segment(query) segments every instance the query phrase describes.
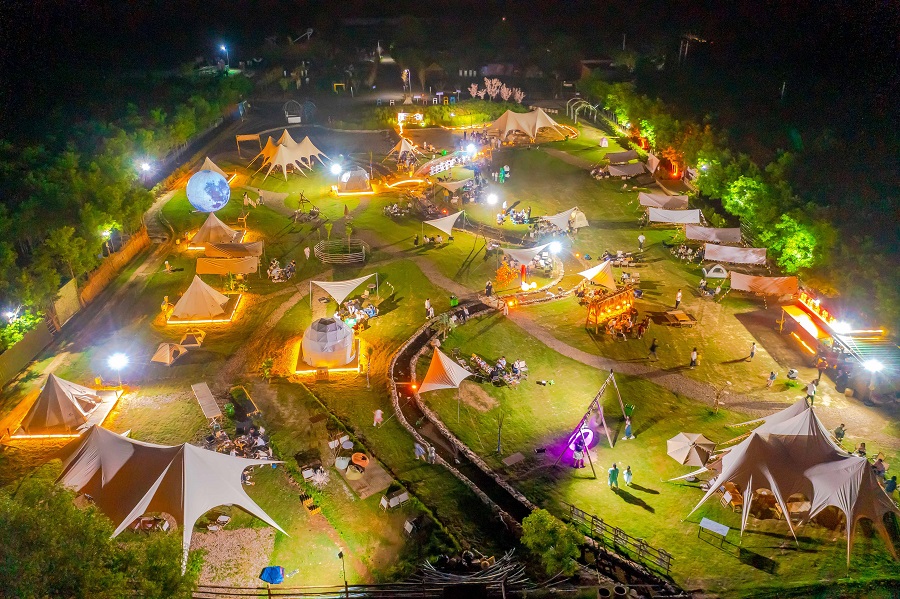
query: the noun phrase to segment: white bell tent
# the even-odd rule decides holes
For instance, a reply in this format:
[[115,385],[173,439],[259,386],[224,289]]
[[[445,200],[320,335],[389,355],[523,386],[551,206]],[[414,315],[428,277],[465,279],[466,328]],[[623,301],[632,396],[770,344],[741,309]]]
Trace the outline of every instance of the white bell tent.
[[213,213],[209,213],[207,219],[190,241],[189,247],[197,249],[211,244],[232,243],[240,236],[239,232],[229,227],[224,223]]
[[217,165],[207,156],[199,170],[207,170],[215,172],[219,174],[228,179],[229,177],[224,170]]
[[447,235],[452,237],[452,230],[457,220],[464,213],[461,210],[460,212],[436,219],[423,221],[425,225],[426,223],[438,229]]
[[225,313],[224,306],[228,301],[229,297],[217,291],[201,280],[199,276],[195,275],[189,287],[175,305],[172,312],[172,318],[188,320],[199,320],[212,319]]
[[376,293],[378,288],[378,277],[377,272],[354,279],[345,281],[310,281],[310,305],[312,305],[312,285],[315,284],[324,290],[340,305],[356,288],[369,279],[374,276],[376,277]]
[[603,286],[612,291],[616,291],[617,287],[612,269],[612,261],[606,260],[600,264],[577,274],[581,276],[587,281],[592,281]]
[[76,430],[87,422],[89,414],[102,402],[96,391],[59,378],[54,374],[50,374],[36,401],[26,414],[21,426],[27,434],[50,434],[61,431],[68,432]]
[[170,366],[179,358],[189,351],[181,345],[172,343],[161,343],[151,359],[151,362],[161,363]]

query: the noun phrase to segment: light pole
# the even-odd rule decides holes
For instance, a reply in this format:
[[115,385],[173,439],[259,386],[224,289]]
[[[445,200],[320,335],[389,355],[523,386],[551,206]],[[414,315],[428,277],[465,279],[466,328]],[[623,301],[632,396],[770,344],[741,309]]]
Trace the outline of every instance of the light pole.
[[122,385],[121,374],[121,369],[128,365],[129,361],[128,356],[123,353],[115,353],[110,356],[108,360],[108,365],[117,372],[118,380],[118,385],[121,389]]
[[220,49],[226,53],[226,72],[229,70],[230,64],[229,52],[226,46],[221,44]]
[[345,597],[349,598],[349,590],[346,576],[345,565],[343,550],[339,550],[338,556],[341,560],[342,564],[342,575],[344,583],[345,589]]

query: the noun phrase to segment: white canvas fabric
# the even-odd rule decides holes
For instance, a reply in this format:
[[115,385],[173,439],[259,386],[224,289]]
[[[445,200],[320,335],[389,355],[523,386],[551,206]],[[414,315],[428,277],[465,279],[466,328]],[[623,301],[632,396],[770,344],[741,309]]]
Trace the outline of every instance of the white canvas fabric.
[[442,352],[436,347],[431,363],[424,379],[418,391],[419,394],[436,390],[452,388],[458,388],[462,381],[473,374],[455,362],[448,356]]
[[669,210],[684,210],[688,208],[688,196],[684,195],[679,195],[671,196],[664,193],[650,193],[640,192],[638,196],[639,202],[641,206],[652,207]]
[[515,261],[524,264],[529,262],[551,244],[547,243],[542,245],[531,248],[517,249],[501,248],[504,253]]
[[245,243],[231,243],[209,244],[204,247],[204,255],[210,258],[238,258],[251,256],[258,257],[262,256],[263,250],[263,242],[260,241]]
[[199,276],[195,275],[189,287],[175,305],[172,312],[172,317],[183,319],[203,320],[213,318],[224,314],[223,306],[227,303],[229,298],[211,287],[201,280]]
[[570,221],[570,227],[576,230],[585,227],[590,227],[584,212],[576,208],[574,212],[571,214]]
[[718,278],[723,279],[728,278],[729,274],[727,270],[720,264],[714,264],[710,269],[706,270],[705,277],[708,278]]
[[704,260],[719,262],[743,264],[755,264],[764,265],[766,262],[766,248],[749,248],[724,246],[706,243],[704,247]]
[[333,368],[344,366],[352,362],[355,357],[355,343],[353,330],[342,321],[336,318],[322,318],[313,322],[304,334],[301,344],[303,360],[311,366]]
[[588,280],[593,281],[613,291],[617,289],[612,269],[612,261],[606,260],[600,264],[577,274]]
[[312,283],[317,285],[327,292],[339,305],[361,284],[375,275],[374,273],[365,276],[350,280],[344,281],[312,281]]
[[238,236],[238,232],[225,224],[213,213],[210,212],[205,222],[191,240],[190,245],[193,247],[204,247],[209,244],[230,243]]
[[543,217],[543,219],[551,223],[555,226],[563,231],[567,231],[569,227],[570,219],[577,208],[573,208],[557,214]]
[[637,160],[639,156],[637,152],[633,150],[626,150],[628,151],[606,153],[606,157],[611,165],[618,164],[624,164],[633,160]]
[[237,274],[250,274],[258,272],[259,262],[259,257],[252,257],[229,258],[220,258],[200,257],[197,259],[196,270],[196,274],[214,274],[218,275]]
[[442,187],[446,189],[452,193],[454,193],[459,189],[465,186],[466,183],[471,180],[471,178],[460,181],[454,181],[450,182],[444,181],[438,181],[437,185]]
[[21,426],[29,434],[51,434],[55,432],[67,432],[75,430],[87,422],[87,417],[102,400],[95,391],[60,378],[54,374],[50,374],[36,401],[26,414]]
[[643,174],[645,171],[645,164],[637,162],[639,163],[632,163],[616,165],[609,165],[608,170],[611,176],[620,177],[632,177]]
[[268,161],[263,164],[263,169],[267,163],[269,167],[264,177],[264,181],[270,174],[275,168],[280,168],[286,181],[289,166],[292,171],[302,174],[306,176],[303,170],[304,165],[300,162],[296,152],[296,147],[289,147],[285,145],[278,145],[274,154]]
[[508,110],[495,121],[488,126],[487,130],[489,134],[495,135],[504,140],[511,132],[518,131],[524,133],[533,139],[540,129],[550,127],[562,135],[566,135],[565,131],[539,107],[529,113],[516,113]]
[[408,152],[416,156],[424,155],[411,141],[406,138],[401,138],[401,139],[386,156],[397,154],[398,157]]
[[667,454],[678,462],[683,465],[698,466],[705,466],[716,447],[716,443],[710,440],[701,434],[691,433],[680,433],[671,439],[667,440]]
[[184,334],[179,342],[180,345],[186,348],[192,348],[201,347],[202,343],[205,338],[205,332],[195,329],[188,331]]
[[792,295],[797,293],[799,289],[799,285],[797,277],[768,277],[752,276],[739,273],[733,272],[731,276],[731,289],[745,291],[765,295]]
[[199,170],[209,170],[218,173],[227,179],[228,179],[228,175],[217,165],[207,156],[204,161],[204,162]]
[[220,505],[236,505],[284,533],[283,529],[244,492],[240,475],[247,467],[281,462],[240,458],[203,449],[187,444],[176,446],[164,446],[132,440],[94,425],[82,440],[73,445],[57,482],[79,493],[90,495],[94,504],[117,525],[112,537],[117,536],[143,514],[150,512],[162,512],[171,515],[181,528],[185,564],[194,525],[203,514]]
[[659,158],[652,153],[648,153],[647,168],[651,175],[655,174],[660,162]]
[[704,227],[697,225],[688,225],[685,229],[686,239],[715,243],[740,243],[742,239],[740,228],[722,228]]
[[278,147],[273,141],[271,137],[267,137],[267,140],[261,151],[251,160],[248,166],[253,164],[257,159],[262,158],[263,160],[263,164],[270,162]]
[[182,345],[171,343],[161,343],[151,359],[151,362],[155,362],[164,364],[168,366],[180,357],[188,352],[187,348],[183,347]]
[[441,218],[423,221],[424,222],[440,230],[449,236],[452,235],[452,229],[459,217],[464,212],[461,211]]
[[317,159],[320,163],[324,165],[323,157],[328,159],[327,155],[315,146],[307,135],[297,146],[292,152],[296,159],[311,169],[313,165],[313,158]]
[[348,192],[346,193],[372,191],[368,172],[361,168],[357,167],[341,174],[338,187],[340,192]]
[[666,210],[652,207],[648,209],[650,222],[678,224],[698,224],[700,221],[700,210]]
[[291,136],[287,129],[284,129],[282,134],[278,140],[276,145],[286,146],[290,148],[298,145],[298,144]]

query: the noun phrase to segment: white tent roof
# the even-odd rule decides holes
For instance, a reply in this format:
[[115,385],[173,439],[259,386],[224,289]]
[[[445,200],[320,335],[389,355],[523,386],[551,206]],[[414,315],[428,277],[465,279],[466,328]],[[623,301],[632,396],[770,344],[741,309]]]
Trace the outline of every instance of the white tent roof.
[[401,139],[388,154],[388,156],[392,155],[396,153],[399,156],[407,152],[417,155],[422,155],[422,153],[411,141],[406,138],[401,138]]
[[685,227],[686,239],[715,243],[740,243],[742,238],[740,228],[722,228],[704,227],[697,225],[689,225]]
[[649,218],[650,222],[654,222],[680,224],[696,224],[700,222],[700,210],[667,210],[651,207],[649,210]]
[[207,156],[205,159],[203,164],[199,170],[207,170],[212,171],[218,173],[227,179],[228,179],[228,175],[217,165]]
[[433,226],[448,235],[452,235],[452,231],[453,227],[460,215],[462,215],[464,211],[461,211],[441,218],[423,221],[426,223]]
[[191,240],[190,245],[194,247],[206,246],[207,244],[226,243],[231,243],[238,234],[235,230],[230,228],[224,223],[213,213],[210,212],[205,222]]
[[637,162],[639,163],[632,163],[616,165],[609,165],[608,170],[611,176],[626,177],[632,177],[643,174],[645,171],[645,164]]
[[76,429],[87,422],[87,417],[101,400],[96,391],[70,382],[50,374],[37,399],[27,413],[21,426],[29,434],[51,433],[55,430],[71,431]]
[[549,243],[541,245],[531,248],[515,249],[505,248],[501,248],[503,252],[516,261],[520,263],[529,263],[533,258],[550,245]]
[[296,150],[297,146],[291,147],[284,145],[278,145],[274,154],[265,161],[262,168],[268,163],[269,167],[264,178],[267,178],[272,171],[277,167],[281,169],[285,180],[287,180],[287,172],[289,166],[296,172],[303,174],[303,164],[299,162]]
[[577,208],[574,207],[558,214],[543,217],[543,219],[551,223],[563,231],[568,231],[570,219]]
[[617,289],[612,269],[612,261],[606,260],[600,264],[577,274],[588,280],[591,280],[602,285],[607,288],[614,291]]
[[704,260],[719,262],[746,264],[766,264],[766,248],[749,248],[724,246],[706,243],[704,247]]
[[453,193],[464,186],[468,181],[472,180],[471,178],[459,181],[436,181],[437,185],[442,187]]
[[278,146],[274,143],[271,137],[268,137],[265,145],[257,156],[254,157],[248,165],[253,164],[258,158],[263,157],[263,164],[268,163],[275,154],[277,150]]
[[168,365],[170,365],[180,357],[189,352],[186,348],[178,344],[170,343],[161,343],[151,359],[151,362],[156,362]]
[[605,157],[607,158],[610,164],[622,164],[627,163],[632,160],[636,160],[640,157],[637,152],[633,150],[627,150],[627,151],[607,153]]
[[641,207],[642,206],[652,207],[671,210],[683,210],[688,208],[688,196],[684,195],[679,195],[671,196],[664,193],[650,193],[640,192],[638,196]]
[[196,265],[196,274],[213,274],[217,275],[238,274],[250,274],[258,272],[260,259],[254,256],[244,256],[246,257],[223,258],[198,257]]
[[354,331],[345,323],[337,318],[320,318],[312,323],[305,332],[302,341],[303,360],[309,365],[317,367],[329,367],[334,368],[344,366],[352,362],[355,355]]
[[792,295],[798,292],[799,286],[797,277],[768,277],[752,276],[734,272],[731,275],[731,289],[736,290],[747,291],[758,294],[769,295]]
[[235,258],[251,256],[260,257],[263,251],[263,242],[260,241],[245,243],[225,243],[209,244],[204,247],[204,255],[211,258]]
[[327,292],[339,305],[361,284],[373,276],[374,273],[365,276],[350,280],[344,281],[312,281],[312,283],[317,285]]
[[293,151],[294,156],[308,167],[311,168],[313,164],[312,159],[314,158],[318,159],[320,163],[325,164],[321,157],[329,158],[326,154],[317,148],[307,135],[297,146]]
[[228,302],[228,297],[214,289],[201,280],[199,276],[195,275],[189,287],[175,305],[172,312],[173,317],[181,319],[208,319],[224,314],[223,305]]
[[508,110],[496,120],[487,127],[487,131],[504,139],[513,131],[520,131],[532,138],[536,137],[539,130],[546,127],[551,127],[564,136],[565,134],[558,124],[541,109],[537,108],[529,113],[516,113]]
[[91,496],[95,505],[116,524],[115,537],[143,514],[150,512],[163,512],[171,515],[182,528],[183,550],[186,558],[194,525],[203,514],[220,505],[236,505],[279,530],[285,532],[242,490],[241,473],[250,466],[272,464],[270,460],[255,460],[240,458],[203,449],[189,444],[166,446],[136,441],[93,425],[88,433],[77,445],[64,463],[62,472],[57,481],[66,487]]
[[284,129],[282,134],[278,140],[276,145],[281,145],[289,147],[293,147],[299,144],[292,138],[287,129]]
[[452,388],[458,388],[462,381],[473,374],[455,362],[436,347],[431,363],[424,379],[417,393],[423,393],[436,390]]
[[651,175],[655,173],[658,167],[660,162],[659,158],[652,153],[648,153],[647,168]]

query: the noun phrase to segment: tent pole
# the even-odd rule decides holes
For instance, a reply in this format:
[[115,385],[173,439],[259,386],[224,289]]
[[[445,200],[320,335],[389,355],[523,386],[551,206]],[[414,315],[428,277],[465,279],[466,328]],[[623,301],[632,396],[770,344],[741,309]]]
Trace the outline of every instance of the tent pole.
[[378,300],[380,300],[380,296],[379,277],[377,271],[376,274],[376,295]]
[[624,404],[619,390],[615,381],[613,369],[610,369],[609,378],[612,382],[613,386],[616,391],[621,410],[622,410],[623,419],[627,417]]
[[[591,467],[594,480],[595,479],[597,479],[596,471],[591,457],[590,450],[589,448],[585,446],[584,448],[584,452],[585,452],[588,458],[589,463]],[[582,437],[582,442],[583,440],[583,435]],[[579,434],[581,434],[580,432],[579,430]]]

